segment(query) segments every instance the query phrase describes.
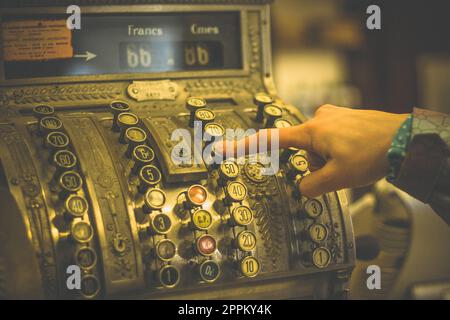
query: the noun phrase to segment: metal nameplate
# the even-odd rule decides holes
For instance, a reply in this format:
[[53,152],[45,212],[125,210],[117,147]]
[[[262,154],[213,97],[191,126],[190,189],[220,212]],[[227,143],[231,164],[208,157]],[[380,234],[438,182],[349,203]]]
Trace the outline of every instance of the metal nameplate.
[[133,81],[133,83],[129,85],[127,90],[130,97],[138,101],[161,100],[175,100],[178,94],[178,85],[170,80],[162,80],[158,81]]

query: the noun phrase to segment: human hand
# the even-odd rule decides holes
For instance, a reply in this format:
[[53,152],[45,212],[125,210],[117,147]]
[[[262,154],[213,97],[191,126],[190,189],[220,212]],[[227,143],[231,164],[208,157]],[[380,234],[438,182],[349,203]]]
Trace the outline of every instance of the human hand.
[[[301,194],[311,197],[315,197],[327,192],[367,185],[385,176],[389,168],[387,157],[387,152],[397,131],[408,115],[404,114],[394,114],[371,110],[358,110],[328,105],[322,105],[316,112],[313,118],[303,124],[286,128],[267,130],[279,130],[279,148],[295,147],[306,150],[311,174],[304,176],[300,181],[299,186]],[[258,143],[260,135],[264,134],[270,142],[270,134],[262,130],[256,134],[245,138],[234,143],[232,147],[236,150],[241,147],[248,151],[250,143]],[[226,154],[226,143],[219,143],[213,148],[223,154]]]

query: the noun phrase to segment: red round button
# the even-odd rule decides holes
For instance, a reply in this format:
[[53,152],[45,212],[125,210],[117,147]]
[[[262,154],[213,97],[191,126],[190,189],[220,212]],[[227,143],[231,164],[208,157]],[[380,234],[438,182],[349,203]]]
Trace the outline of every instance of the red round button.
[[199,185],[193,185],[188,189],[187,194],[187,196],[189,200],[193,205],[200,206],[205,203],[205,202],[207,198],[207,191],[203,186]]
[[216,241],[213,236],[212,236],[208,234],[204,234],[198,238],[197,241],[197,251],[201,254],[205,256],[209,256],[213,254],[216,249]]

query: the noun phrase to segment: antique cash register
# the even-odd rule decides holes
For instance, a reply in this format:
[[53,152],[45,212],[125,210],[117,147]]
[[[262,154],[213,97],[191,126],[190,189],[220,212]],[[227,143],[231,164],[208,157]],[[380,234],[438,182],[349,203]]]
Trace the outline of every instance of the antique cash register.
[[[172,135],[176,128],[194,132],[194,121],[202,123],[202,134],[211,137],[222,137],[229,128],[256,129],[296,125],[306,120],[300,110],[278,98],[272,78],[270,34],[270,0],[207,1],[103,0],[24,0],[0,2],[0,298],[89,299],[116,298],[159,299],[254,299],[341,298],[346,296],[347,285],[354,263],[354,238],[345,198],[341,193],[330,193],[310,200],[297,192],[296,181],[309,171],[304,151],[292,148],[280,151],[280,168],[274,175],[264,175],[262,163],[228,160],[218,164],[177,162],[172,155],[184,152]],[[70,25],[67,7],[75,4],[81,9],[80,26]],[[68,287],[68,277],[77,269],[81,270],[81,288]]]

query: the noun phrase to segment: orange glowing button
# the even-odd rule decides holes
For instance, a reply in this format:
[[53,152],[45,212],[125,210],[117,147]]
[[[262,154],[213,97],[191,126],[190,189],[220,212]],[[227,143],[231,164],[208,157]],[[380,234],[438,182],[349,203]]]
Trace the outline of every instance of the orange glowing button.
[[190,203],[195,206],[200,206],[206,202],[207,198],[207,191],[203,186],[199,185],[193,185],[188,189],[187,193],[187,197]]
[[216,241],[214,237],[208,234],[204,234],[198,238],[196,244],[197,250],[201,255],[208,256],[212,255],[216,249],[217,246]]

